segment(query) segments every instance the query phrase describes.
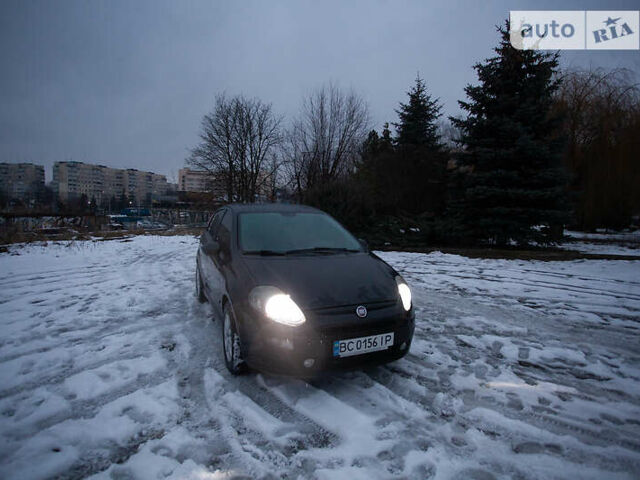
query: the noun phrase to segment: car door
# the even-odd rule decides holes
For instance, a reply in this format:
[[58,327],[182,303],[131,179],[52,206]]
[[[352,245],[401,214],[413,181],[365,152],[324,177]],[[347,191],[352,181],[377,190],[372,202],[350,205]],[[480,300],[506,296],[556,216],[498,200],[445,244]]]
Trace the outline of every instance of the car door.
[[214,237],[219,246],[218,254],[212,256],[217,276],[215,280],[211,282],[212,287],[215,298],[222,299],[227,292],[227,287],[234,274],[232,259],[231,237],[233,222],[233,213],[227,210],[224,214],[215,232]]
[[212,303],[214,308],[219,310],[220,294],[221,274],[217,266],[217,258],[218,253],[208,253],[206,249],[216,242],[218,228],[227,209],[223,209],[216,212],[209,223],[207,228],[201,237],[201,243],[198,252],[198,261],[203,283],[203,287],[207,296]]

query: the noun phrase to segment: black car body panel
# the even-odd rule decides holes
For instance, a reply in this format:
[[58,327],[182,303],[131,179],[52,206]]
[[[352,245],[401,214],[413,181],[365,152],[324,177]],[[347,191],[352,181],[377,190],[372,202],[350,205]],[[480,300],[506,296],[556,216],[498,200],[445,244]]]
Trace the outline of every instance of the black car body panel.
[[[303,376],[313,375],[319,371],[354,367],[366,364],[384,363],[402,357],[409,351],[414,329],[414,310],[405,311],[398,293],[395,270],[372,253],[364,251],[265,256],[243,253],[237,242],[238,215],[244,212],[322,212],[300,205],[229,205],[216,212],[202,237],[197,257],[197,267],[203,282],[204,293],[214,308],[216,317],[221,318],[224,302],[229,302],[235,314],[243,358],[252,367],[259,370]],[[254,286],[276,286],[291,297],[304,313],[306,321],[300,326],[283,325],[267,318],[250,305],[248,298]],[[385,350],[341,358],[334,357],[332,351],[333,341],[385,333],[394,332],[394,344]],[[357,306],[365,306],[368,312],[364,319],[355,314]],[[313,365],[304,367],[304,360],[313,359]]]
[[346,305],[353,305],[386,300],[395,300],[394,292],[396,288],[393,271],[389,266],[372,254],[363,252],[326,255],[311,255],[276,257],[245,256],[242,260],[253,277],[260,280],[260,284],[276,285],[288,292],[303,310]]

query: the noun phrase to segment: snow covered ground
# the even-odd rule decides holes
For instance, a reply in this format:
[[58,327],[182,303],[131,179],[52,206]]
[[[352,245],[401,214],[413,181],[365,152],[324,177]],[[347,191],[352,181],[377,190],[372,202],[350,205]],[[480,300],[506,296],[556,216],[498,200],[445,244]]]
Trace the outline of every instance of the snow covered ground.
[[225,371],[220,350],[219,322],[212,322],[209,306],[198,304],[192,293],[196,238],[147,236],[124,240],[13,248],[0,256],[0,478],[194,478],[414,478],[461,479],[640,478],[640,261],[591,260],[567,262],[484,260],[442,254],[382,253],[412,285],[417,311],[416,337],[409,356],[388,366],[338,374],[312,382],[255,374],[235,379]]
[[572,231],[565,231],[564,234],[570,241],[561,244],[560,248],[578,251],[581,253],[611,255],[640,256],[640,231],[620,233],[591,233]]
[[600,230],[595,233],[583,232],[579,231],[565,230],[564,235],[570,238],[578,240],[612,241],[622,241],[627,242],[640,243],[640,230],[621,232],[615,232],[603,230]]
[[576,251],[581,253],[605,255],[612,255],[635,256],[640,257],[640,243],[630,243],[612,242],[600,243],[585,241],[574,241],[562,243],[559,247],[563,249]]

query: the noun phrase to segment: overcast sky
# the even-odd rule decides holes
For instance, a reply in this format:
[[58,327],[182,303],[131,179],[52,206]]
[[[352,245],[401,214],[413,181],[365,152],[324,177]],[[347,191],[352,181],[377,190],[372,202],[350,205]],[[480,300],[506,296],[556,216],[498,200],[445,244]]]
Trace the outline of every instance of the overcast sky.
[[[459,1],[239,1],[22,1],[3,1],[0,7],[0,161],[43,163],[48,181],[51,177],[51,167],[54,161],[73,160],[154,171],[172,177],[183,165],[188,149],[196,143],[201,117],[209,110],[217,93],[246,94],[272,103],[276,111],[290,119],[296,112],[303,94],[330,80],[345,88],[354,88],[369,101],[374,128],[396,120],[395,110],[419,71],[431,93],[442,100],[445,114],[459,114],[457,100],[463,98],[465,84],[476,81],[472,65],[490,56],[498,38],[494,26],[508,17],[509,10],[548,9],[579,10],[638,10],[638,1]],[[640,51],[584,51],[563,54],[563,64],[577,67],[598,66],[611,67],[624,66],[640,73]]]

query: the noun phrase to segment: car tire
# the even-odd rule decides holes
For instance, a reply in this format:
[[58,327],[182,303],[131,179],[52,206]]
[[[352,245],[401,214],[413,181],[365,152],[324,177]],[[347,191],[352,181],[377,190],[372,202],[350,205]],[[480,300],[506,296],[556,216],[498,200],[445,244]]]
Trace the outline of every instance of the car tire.
[[241,357],[240,338],[237,332],[234,312],[228,302],[226,303],[223,310],[222,333],[222,339],[223,355],[226,367],[232,375],[240,375],[247,372],[248,368],[246,363]]
[[195,281],[196,289],[196,296],[199,302],[204,304],[207,300],[207,299],[204,293],[202,281],[200,275],[198,266],[196,265]]

